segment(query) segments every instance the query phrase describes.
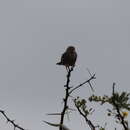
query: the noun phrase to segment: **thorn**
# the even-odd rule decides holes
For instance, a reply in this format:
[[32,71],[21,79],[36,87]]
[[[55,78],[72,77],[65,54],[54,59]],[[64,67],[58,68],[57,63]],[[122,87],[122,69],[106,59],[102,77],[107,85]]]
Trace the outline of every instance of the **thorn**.
[[92,77],[92,74],[91,74],[89,69],[87,67],[87,70],[90,76]]
[[61,113],[48,113],[45,115],[61,115]]
[[43,122],[44,122],[49,125],[56,127],[59,127],[61,125],[59,124],[51,123],[43,120]]
[[90,82],[88,82],[92,91],[94,92],[94,90]]

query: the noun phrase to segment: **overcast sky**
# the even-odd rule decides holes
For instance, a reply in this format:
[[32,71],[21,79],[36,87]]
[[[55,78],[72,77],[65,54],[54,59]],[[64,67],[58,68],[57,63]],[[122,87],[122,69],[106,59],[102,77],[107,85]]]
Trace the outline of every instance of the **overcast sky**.
[[[64,96],[64,86],[66,79],[66,71],[64,67],[60,66],[56,66],[56,62],[59,61],[61,55],[65,50],[68,45],[72,45],[76,47],[78,57],[75,69],[72,75],[71,85],[76,85],[89,78],[87,67],[92,73],[96,73],[97,78],[93,83],[93,87],[96,89],[95,94],[100,95],[107,94],[111,95],[112,83],[116,81],[116,86],[119,91],[130,91],[130,59],[130,5],[130,0],[122,0],[0,0],[0,109],[4,109],[11,119],[16,119],[17,123],[30,130],[58,130],[41,122],[45,120],[58,123],[59,119],[58,117],[49,117],[44,114],[51,112],[60,112],[62,109],[62,99]],[[70,115],[70,121],[66,120],[65,124],[72,130],[75,130],[88,128],[78,114],[75,112]],[[109,121],[107,129],[112,130],[113,125],[110,124],[114,121],[112,119],[104,117],[105,113],[105,108],[103,111],[98,105],[97,110],[92,119],[97,123],[101,123],[103,125],[104,119]],[[91,90],[87,86],[74,93],[80,96],[87,97],[92,94]],[[6,124],[4,118],[0,115],[0,129],[5,130],[13,129],[12,126]],[[120,126],[118,130],[122,130]],[[129,122],[130,118],[128,118]]]

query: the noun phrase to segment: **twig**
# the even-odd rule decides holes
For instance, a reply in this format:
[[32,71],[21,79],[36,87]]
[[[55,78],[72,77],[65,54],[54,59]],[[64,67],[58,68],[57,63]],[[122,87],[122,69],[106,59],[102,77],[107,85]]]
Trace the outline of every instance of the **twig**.
[[68,128],[64,125],[52,123],[46,121],[42,121],[51,126],[58,127],[60,126],[62,129],[63,130],[69,130],[69,128]]
[[10,119],[5,113],[3,110],[0,110],[0,113],[6,118],[7,122],[8,124],[8,122],[14,126],[14,130],[16,130],[16,128],[20,129],[21,130],[25,130],[25,129],[15,123],[15,121]]
[[89,79],[78,85],[72,89],[71,90],[69,93],[70,94],[75,90],[79,88],[84,85],[84,84],[89,83],[90,86],[93,91],[94,91],[90,82],[91,80],[96,79],[95,74],[93,74]]

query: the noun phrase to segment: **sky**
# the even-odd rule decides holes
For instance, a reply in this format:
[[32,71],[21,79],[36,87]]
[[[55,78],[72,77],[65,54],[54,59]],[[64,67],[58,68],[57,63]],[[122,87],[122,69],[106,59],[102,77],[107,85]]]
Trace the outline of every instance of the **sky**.
[[[74,86],[81,83],[90,77],[87,70],[88,67],[91,73],[96,73],[96,80],[92,82],[95,90],[94,94],[98,95],[111,94],[112,88],[112,83],[116,81],[116,88],[119,92],[124,91],[130,92],[129,81],[130,67],[130,62],[129,58],[130,54],[130,7],[129,9],[130,1],[128,0],[124,1],[120,0],[54,0],[1,0],[0,3],[0,91],[0,109],[3,109],[11,119],[15,119],[18,124],[27,129],[32,130],[40,130],[44,129],[49,130],[58,130],[42,122],[44,120],[56,123],[59,121],[59,117],[46,116],[46,113],[61,112],[63,107],[64,87],[66,80],[66,71],[64,66],[56,66],[56,62],[60,60],[61,55],[69,45],[75,46],[78,56],[77,62],[71,78],[71,85]],[[100,123],[104,126],[104,120],[109,121],[107,128],[109,130],[113,128],[113,118],[106,118],[105,113],[106,108],[96,104],[96,111],[90,118],[96,123]],[[77,112],[73,112],[70,116],[70,120],[66,119],[64,124],[72,130],[88,128],[83,119],[79,116]],[[75,92],[73,96],[88,97],[93,93],[87,85]],[[0,119],[0,129],[5,130],[13,129],[5,120],[1,114]],[[117,130],[121,130],[120,125]],[[128,119],[130,121],[129,116]]]

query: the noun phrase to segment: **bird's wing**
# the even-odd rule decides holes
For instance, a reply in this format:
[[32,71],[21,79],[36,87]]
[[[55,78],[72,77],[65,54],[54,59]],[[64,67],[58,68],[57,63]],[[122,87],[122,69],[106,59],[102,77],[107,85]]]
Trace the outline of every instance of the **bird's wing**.
[[67,54],[66,52],[62,54],[61,61],[63,64],[67,63],[67,61],[69,57],[68,52]]
[[77,57],[77,53],[75,51],[74,56],[74,60],[76,63]]

